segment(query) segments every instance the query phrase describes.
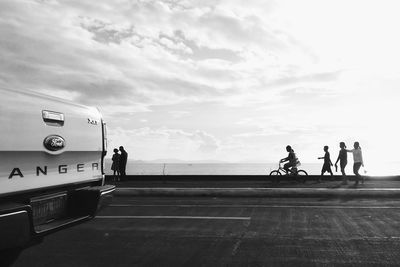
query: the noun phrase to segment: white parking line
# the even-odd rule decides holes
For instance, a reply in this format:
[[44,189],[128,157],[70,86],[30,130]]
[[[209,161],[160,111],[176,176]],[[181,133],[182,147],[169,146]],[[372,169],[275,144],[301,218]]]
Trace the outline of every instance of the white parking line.
[[249,220],[252,218],[250,217],[218,217],[198,216],[97,216],[94,218],[103,219],[191,219],[212,220]]
[[162,191],[171,190],[179,191],[190,190],[214,190],[218,191],[227,190],[233,190],[244,191],[248,190],[265,191],[311,191],[309,190],[316,191],[340,191],[344,192],[359,191],[400,191],[400,188],[354,188],[350,187],[346,188],[320,188],[310,187],[288,188],[261,187],[253,188],[255,187],[228,187],[224,188],[220,187],[217,188],[213,187],[119,187],[115,190],[164,190]]
[[197,207],[212,208],[305,208],[316,209],[314,208],[321,209],[400,209],[400,207],[392,206],[349,206],[331,205],[327,206],[321,205],[216,205],[198,204],[194,205],[190,204],[184,204],[176,205],[162,204],[158,205],[154,204],[113,204],[108,207],[174,207],[193,208]]

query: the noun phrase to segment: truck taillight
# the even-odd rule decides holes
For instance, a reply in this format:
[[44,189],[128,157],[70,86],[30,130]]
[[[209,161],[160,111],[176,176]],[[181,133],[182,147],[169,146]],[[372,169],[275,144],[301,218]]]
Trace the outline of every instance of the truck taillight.
[[[105,171],[104,164],[104,160],[107,153],[107,130],[106,123],[102,121],[101,120],[102,126],[102,130],[103,144],[101,162],[101,168],[103,176],[104,177]],[[103,184],[104,182],[104,178],[103,179]]]
[[107,151],[107,130],[106,123],[102,122],[103,139],[103,152],[104,156],[106,155]]

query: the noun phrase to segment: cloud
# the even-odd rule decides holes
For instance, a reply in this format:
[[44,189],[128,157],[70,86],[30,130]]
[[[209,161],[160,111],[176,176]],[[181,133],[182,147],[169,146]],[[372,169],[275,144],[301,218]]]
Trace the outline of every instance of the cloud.
[[287,77],[284,77],[273,81],[268,85],[273,86],[280,86],[296,84],[303,83],[309,83],[330,82],[338,80],[342,72],[343,71],[332,71],[330,72],[314,73],[303,75],[295,76],[291,74],[287,75]]
[[151,160],[159,158],[177,158],[189,160],[194,160],[201,159],[205,157],[210,158],[214,158],[215,154],[219,147],[218,140],[213,136],[203,131],[199,131],[189,132],[177,129],[161,128],[154,129],[147,127],[139,128],[131,130],[126,130],[118,127],[109,135],[110,147],[116,147],[120,144],[124,144],[124,146],[131,151],[136,158]]
[[93,34],[93,39],[98,42],[107,44],[112,43],[120,44],[124,40],[132,38],[136,35],[133,26],[126,28],[122,27],[118,27],[118,25],[113,24],[104,22],[98,19],[94,19],[89,17],[83,17],[81,22],[81,26]]
[[[207,0],[201,1],[171,0],[161,1],[121,0],[116,3],[108,1],[17,1],[5,0],[0,2],[0,83],[3,87],[29,89],[100,107],[108,123],[110,135],[116,144],[125,143],[143,159],[174,156],[185,158],[215,157],[236,160],[242,157],[267,157],[289,142],[310,151],[328,140],[333,136],[357,136],[366,141],[369,133],[375,141],[379,133],[366,130],[370,124],[396,131],[395,126],[383,126],[381,118],[398,113],[398,77],[399,39],[393,36],[398,20],[391,1],[378,6],[386,15],[371,21],[378,4],[362,3],[365,10],[360,13],[358,1],[351,4],[341,1],[329,4],[311,0],[304,2],[283,1]],[[366,116],[355,117],[354,111],[359,111]],[[354,10],[359,13],[354,21]],[[342,14],[341,19],[337,21],[337,14]]]
[[[89,104],[105,104],[109,107],[114,101],[116,108],[122,100],[126,104],[159,104],[176,103],[190,99],[206,101],[219,99],[223,101],[228,96],[239,92],[240,83],[252,85],[240,72],[246,67],[247,58],[243,57],[243,46],[265,45],[256,41],[257,36],[268,36],[263,32],[262,25],[256,18],[228,12],[215,2],[211,1],[198,6],[184,2],[169,1],[165,3],[157,1],[141,2],[122,1],[119,5],[111,5],[107,2],[94,5],[89,2],[72,1],[67,3],[42,1],[27,4],[4,2],[2,30],[5,40],[12,40],[1,49],[4,56],[1,79],[14,86],[47,92],[54,90],[54,95],[63,95],[63,91],[70,91],[74,100]],[[209,37],[218,34],[221,43]]]

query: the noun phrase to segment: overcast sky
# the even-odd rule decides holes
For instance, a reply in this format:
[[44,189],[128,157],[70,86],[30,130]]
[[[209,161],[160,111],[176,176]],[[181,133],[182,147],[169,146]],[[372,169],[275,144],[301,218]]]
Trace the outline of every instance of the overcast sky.
[[399,160],[399,152],[400,40],[398,30],[400,23],[399,1],[291,0],[268,1],[214,0],[184,1],[177,0],[61,1],[53,0],[29,1],[1,0],[0,5],[0,86],[28,89],[99,107],[107,123],[111,149],[124,144],[131,159],[144,160],[171,158],[185,160],[217,160],[230,161],[275,162],[286,155],[285,146],[291,143],[302,162],[315,162],[317,157],[323,155],[323,145],[330,145],[332,157],[336,160],[339,141],[345,141],[350,148],[354,141],[359,141],[363,149],[366,163],[370,162]]

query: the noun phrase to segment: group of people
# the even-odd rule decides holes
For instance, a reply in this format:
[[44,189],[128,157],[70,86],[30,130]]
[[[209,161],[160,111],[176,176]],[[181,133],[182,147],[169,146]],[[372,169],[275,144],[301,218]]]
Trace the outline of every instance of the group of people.
[[[114,181],[120,181],[124,179],[126,175],[126,167],[128,156],[128,154],[122,145],[121,147],[120,145],[119,150],[116,148],[113,149],[114,153],[112,157],[112,163],[111,170],[113,170],[113,175]],[[120,150],[121,154],[118,154]]]
[[[321,177],[326,172],[333,174],[331,166],[335,165],[336,173],[338,168],[338,162],[340,166],[340,170],[342,174],[342,184],[347,184],[347,177],[345,171],[348,162],[347,159],[347,153],[352,153],[354,162],[353,167],[353,172],[356,177],[354,186],[355,185],[356,187],[361,179],[361,183],[364,183],[364,177],[360,175],[359,171],[362,165],[364,167],[362,152],[359,142],[354,142],[354,149],[347,149],[344,142],[339,142],[340,149],[338,157],[334,165],[330,158],[329,147],[324,145],[325,156],[317,158],[319,159],[323,159],[324,163],[321,172]],[[280,162],[282,163],[286,162],[283,168],[288,172],[290,168],[295,168],[299,165],[299,161],[294,151],[289,144],[286,148],[287,152],[289,152],[288,157],[281,159]]]

